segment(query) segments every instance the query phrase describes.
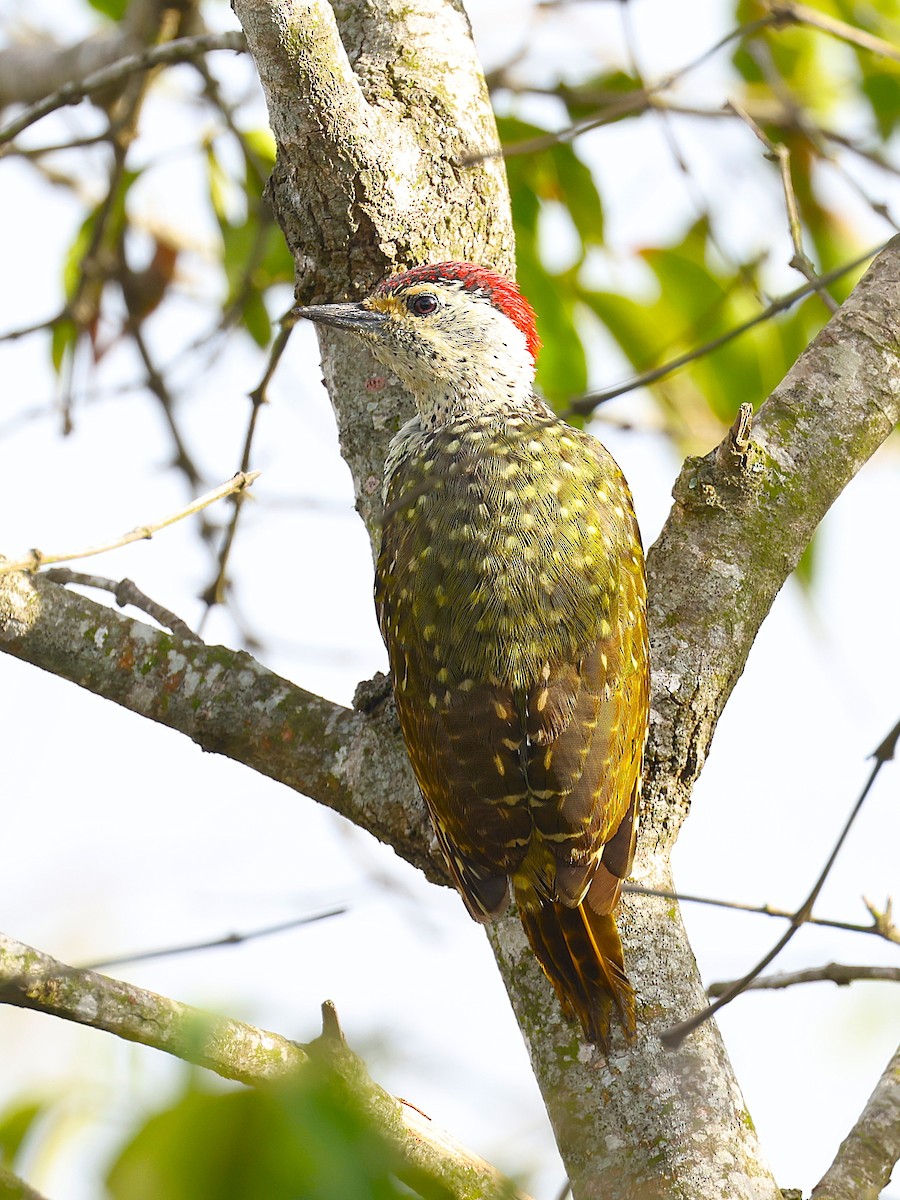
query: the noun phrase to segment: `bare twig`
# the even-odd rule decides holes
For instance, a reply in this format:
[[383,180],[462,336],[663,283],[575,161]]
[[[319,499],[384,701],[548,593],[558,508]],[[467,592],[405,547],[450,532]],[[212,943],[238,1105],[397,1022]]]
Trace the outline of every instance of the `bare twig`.
[[[248,394],[252,405],[241,460],[240,471],[247,473],[260,410],[268,401],[267,390],[298,318],[292,308],[281,319],[278,332],[271,346],[262,379],[255,389]],[[236,533],[243,500],[242,493],[234,496],[232,515],[219,553],[216,576],[202,594],[207,609],[201,623],[201,630],[209,613],[214,606],[223,603],[227,590],[227,568]]]
[[285,932],[338,915],[344,914],[348,911],[346,906],[338,906],[321,912],[292,919],[244,933],[235,932],[210,940],[126,954],[98,960],[82,965],[81,970],[105,970],[114,966],[203,951],[209,949],[236,945]]
[[647,87],[613,99],[598,112],[585,117],[558,131],[500,148],[464,158],[461,165],[471,165],[489,158],[514,156],[536,153],[573,139],[583,133],[628,116],[643,112],[654,106],[655,97],[668,89],[730,43],[744,37],[751,37],[765,28],[783,22],[783,17],[769,15],[734,29],[685,65],[667,74]]
[[119,607],[130,605],[137,608],[153,618],[160,625],[181,637],[189,640],[200,641],[198,637],[181,618],[147,596],[128,578],[117,581],[101,576],[73,571],[68,568],[52,568],[44,572],[46,578],[55,583],[66,585],[72,584],[106,591],[113,594]]
[[874,54],[900,62],[900,48],[885,40],[831,16],[798,3],[785,2],[770,4],[771,14],[777,21],[808,25]]
[[801,926],[807,922],[814,904],[849,833],[851,828],[881,769],[885,763],[893,759],[900,734],[900,720],[871,755],[875,761],[869,777],[848,817],[832,851],[810,893],[791,919],[790,926],[782,937],[751,971],[728,987],[715,1002],[689,1019],[673,1026],[661,1035],[661,1039],[668,1048],[675,1048],[701,1024],[744,991],[762,972],[787,944]]
[[778,165],[784,194],[790,234],[794,252],[790,265],[800,271],[820,296],[831,314],[837,311],[838,303],[826,290],[803,246],[801,220],[791,174],[790,153],[785,144],[773,142],[742,106],[736,100],[730,100],[726,105],[754,134],[766,149],[767,157]]
[[14,120],[0,130],[0,156],[4,153],[3,146],[39,120],[60,108],[79,103],[92,93],[128,79],[136,73],[150,70],[158,66],[182,63],[216,50],[246,51],[244,35],[234,31],[177,39],[124,58],[89,75],[82,80],[72,81],[38,102],[28,107]]
[[[627,893],[649,895],[686,902],[790,920],[795,916],[793,912],[768,905],[759,906],[685,893],[645,887],[639,884],[625,883],[622,890]],[[887,901],[885,913],[878,913],[869,901],[863,900],[873,917],[873,923],[866,925],[812,916],[805,923],[850,932],[875,935],[895,944],[900,944],[900,929],[893,925],[891,901]]]
[[67,309],[51,317],[30,325],[10,330],[0,334],[0,342],[7,341],[14,341],[37,332],[45,331],[51,329],[61,320],[68,316]]
[[93,556],[142,540],[150,539],[158,532],[228,496],[248,488],[258,478],[260,471],[238,473],[230,480],[193,501],[185,507],[153,523],[139,526],[118,538],[108,542],[73,552],[49,553],[34,549],[18,559],[0,561],[0,574],[16,571],[37,572],[44,564],[77,560]]
[[175,452],[173,463],[177,470],[181,471],[192,488],[199,487],[203,479],[186,446],[175,418],[175,403],[165,379],[154,363],[145,339],[139,326],[136,326],[129,331],[147,372],[146,386],[159,402],[165,422],[170,433]]
[[819,276],[817,285],[808,283],[777,299],[754,317],[728,331],[657,367],[649,369],[621,384],[600,391],[587,393],[573,401],[562,416],[586,415],[605,402],[636,389],[651,384],[728,343],[815,292],[821,286],[825,286],[866,262],[882,251],[888,243],[883,244],[834,270]]
[[[799,984],[818,982],[831,982],[841,987],[859,981],[883,981],[900,982],[900,967],[832,963],[818,967],[760,977],[748,984],[745,990],[780,990]],[[722,995],[734,985],[733,981],[712,983],[707,990],[708,995],[714,998]]]
[[811,1200],[876,1200],[888,1183],[894,1166],[900,1157],[900,1047],[888,1064],[858,1120],[842,1144],[833,1163],[811,1194]]

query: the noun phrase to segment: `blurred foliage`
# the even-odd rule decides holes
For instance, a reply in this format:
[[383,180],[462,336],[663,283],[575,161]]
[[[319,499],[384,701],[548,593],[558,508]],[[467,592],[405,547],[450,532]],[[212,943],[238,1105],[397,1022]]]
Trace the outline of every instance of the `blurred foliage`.
[[87,0],[91,8],[114,21],[118,22],[122,20],[128,7],[128,0]]
[[245,132],[241,137],[245,171],[239,180],[230,179],[217,154],[213,141],[206,144],[209,198],[221,234],[222,260],[227,286],[222,312],[246,330],[261,349],[267,347],[272,339],[272,327],[264,300],[267,290],[277,284],[291,284],[294,276],[293,263],[282,234],[262,193],[275,161],[275,142],[269,130]]
[[[506,160],[517,243],[518,281],[537,312],[538,327],[543,345],[538,361],[538,382],[546,397],[558,403],[585,389],[587,382],[586,354],[575,321],[578,267],[583,263],[589,248],[603,245],[603,210],[599,192],[589,169],[579,158],[570,144],[556,142],[543,153],[515,155]],[[540,217],[551,203],[560,207],[571,223],[581,251],[575,264],[563,273],[552,273],[544,264]],[[513,144],[546,137],[546,130],[513,118],[497,118],[502,143]]]
[[266,1200],[432,1200],[451,1200],[447,1187],[421,1170],[411,1168],[395,1145],[376,1127],[341,1077],[313,1061],[295,1078],[264,1086],[224,1093],[207,1091],[195,1082],[175,1104],[150,1118],[126,1146],[109,1172],[107,1184],[112,1200]]
[[[497,125],[507,157],[520,283],[536,309],[543,346],[538,365],[538,388],[562,411],[597,382],[589,378],[588,341],[598,320],[636,374],[708,344],[752,318],[772,302],[771,273],[790,257],[787,215],[772,233],[772,246],[724,252],[720,208],[727,200],[728,179],[721,180],[723,194],[702,203],[686,227],[660,237],[652,231],[632,254],[643,270],[621,271],[621,249],[605,244],[605,187],[581,152],[579,136],[556,137],[559,127],[620,125],[624,122],[673,122],[673,117],[654,110],[646,89],[654,86],[664,103],[680,72],[661,87],[643,79],[633,60],[538,87],[516,76],[515,64],[494,71],[491,81],[503,99]],[[774,21],[767,0],[734,0],[731,27],[743,31],[715,51],[720,65],[734,70],[728,89],[709,106],[733,97],[753,115],[766,139],[787,149],[804,250],[820,275],[837,269],[866,249],[866,240],[834,194],[833,178],[864,157],[896,173],[888,142],[900,122],[900,66],[895,59],[806,24]],[[272,345],[272,291],[293,281],[292,261],[263,189],[274,162],[274,142],[268,130],[243,129],[224,108],[225,123],[203,140],[209,213],[219,236],[217,259],[221,283],[217,319],[210,333],[241,329],[263,351]],[[113,191],[89,212],[73,241],[63,270],[68,308],[53,325],[50,349],[58,373],[86,334],[96,359],[180,289],[183,248],[175,244],[162,272],[151,265],[135,272],[128,260],[139,233],[128,197],[141,172],[130,167],[114,179]],[[684,453],[708,446],[744,401],[758,406],[829,316],[823,301],[813,296],[649,386],[664,431]],[[818,0],[812,11],[891,46],[900,34],[895,0]],[[782,186],[777,167],[747,129],[736,134],[751,148],[748,162],[777,198]],[[100,338],[100,322],[116,324],[108,298],[114,284],[126,297],[126,318],[118,333]],[[555,101],[560,120],[538,124],[529,101],[535,93]],[[690,171],[671,141],[669,161],[657,163],[660,180]],[[93,9],[120,21],[127,0],[88,0]],[[845,273],[828,287],[837,303],[844,299],[861,272]],[[699,33],[698,57],[713,46],[711,35]],[[664,205],[667,184],[660,182],[660,201]],[[135,309],[128,297],[145,296]],[[887,212],[874,197],[869,206]]]
[[[679,244],[640,251],[659,287],[653,301],[634,299],[617,293],[579,289],[580,297],[602,321],[637,372],[644,371],[717,338],[752,318],[759,310],[762,291],[758,261],[727,268],[717,265],[710,244],[708,220],[699,220]],[[711,350],[688,367],[654,385],[658,401],[664,409],[673,435],[691,449],[694,432],[711,413],[723,426],[731,423],[741,403],[757,405],[777,384],[829,315],[819,299],[813,296],[791,312],[757,326],[730,342]]]
[[[637,374],[712,342],[751,319],[772,302],[766,283],[772,255],[765,250],[749,261],[725,261],[710,209],[674,240],[640,246],[635,255],[648,268],[630,288],[595,289],[587,282],[595,272],[581,269],[602,254],[603,201],[597,180],[577,155],[578,140],[554,141],[554,129],[504,115],[497,122],[507,158],[521,284],[536,306],[544,347],[538,370],[539,387],[561,409],[586,388],[585,324],[578,316],[587,309],[598,318]],[[734,9],[735,26],[749,26],[730,54],[738,76],[732,96],[749,110],[774,115],[758,122],[772,144],[786,146],[805,250],[819,275],[838,269],[868,248],[846,214],[834,206],[832,185],[823,168],[834,166],[837,147],[855,142],[829,136],[851,117],[858,128],[861,100],[869,107],[871,120],[857,136],[860,153],[896,172],[884,144],[900,121],[900,64],[803,24],[753,26],[771,13],[764,0],[739,0]],[[716,427],[730,424],[740,403],[759,405],[830,316],[822,299],[812,296],[650,386],[666,431],[684,452],[707,447]],[[548,90],[564,105],[564,126],[616,124],[629,119],[662,120],[648,108],[641,80],[632,72],[614,68],[575,85],[567,80]],[[898,11],[892,0],[860,6],[847,1],[810,7],[892,44],[898,36]],[[541,218],[553,205],[562,210],[571,225],[578,253],[565,271],[555,266],[558,249],[541,236]],[[863,271],[854,268],[829,285],[830,296],[841,303]],[[759,144],[759,160],[774,190],[781,191],[780,175]],[[514,110],[530,89],[516,86],[503,107]],[[787,215],[777,234],[785,237]],[[885,208],[872,200],[874,212]]]
[[43,1104],[29,1101],[14,1105],[0,1114],[0,1165],[14,1170],[24,1144],[43,1111]]

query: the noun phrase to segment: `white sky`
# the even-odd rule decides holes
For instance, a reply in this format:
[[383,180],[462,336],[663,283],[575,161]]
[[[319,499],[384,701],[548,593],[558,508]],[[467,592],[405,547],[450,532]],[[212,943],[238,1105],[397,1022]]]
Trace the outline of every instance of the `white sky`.
[[[480,1153],[526,1179],[537,1200],[554,1198],[563,1177],[524,1050],[485,939],[452,893],[431,887],[382,846],[303,798],[31,667],[0,656],[0,714],[5,770],[0,928],[71,962],[247,929],[343,901],[349,915],[247,946],[121,969],[134,983],[304,1039],[316,1035],[320,1001],[334,999],[351,1043],[381,1083],[407,1097]],[[865,759],[900,714],[896,514],[900,509],[897,450],[886,447],[836,505],[820,535],[819,583],[811,602],[789,584],[776,602],[721,724],[677,851],[678,884],[686,891],[790,908],[810,887],[870,768]],[[371,606],[371,561],[317,370],[312,330],[299,328],[277,376],[255,446],[254,465],[262,470],[234,557],[241,615],[264,642],[262,661],[306,687],[347,704],[356,682],[386,665]],[[101,540],[180,506],[184,487],[166,468],[171,448],[151,403],[113,389],[137,373],[126,354],[110,354],[105,376],[79,380],[105,394],[77,404],[74,435],[61,439],[46,345],[32,339],[1,344],[0,460],[7,498],[0,511],[0,552],[68,549]],[[863,983],[841,990],[825,984],[744,997],[724,1013],[721,1025],[751,1112],[781,1185],[810,1188],[823,1172],[896,1045],[900,1014],[895,986]],[[35,1163],[34,1183],[56,1200],[90,1200],[91,1173],[125,1134],[136,1114],[165,1102],[182,1079],[179,1067],[158,1054],[30,1013],[0,1009],[0,1107],[26,1090],[65,1095],[48,1153]],[[0,331],[49,315],[59,301],[59,264],[80,218],[63,193],[38,183],[31,168],[7,159],[0,184]],[[190,362],[180,375],[180,416],[211,485],[235,471],[260,358],[237,336],[212,361]],[[822,915],[865,922],[861,893],[879,903],[897,887],[898,767],[883,772],[817,907]],[[621,126],[596,135],[585,149],[602,175],[612,254],[674,231],[690,211],[690,195],[669,193],[670,230],[644,227],[658,204],[648,143]],[[190,528],[182,524],[155,539],[95,560],[90,568],[116,578],[126,575],[191,623],[211,568]],[[685,906],[704,979],[731,978],[746,969],[781,933],[782,922]],[[700,4],[687,31],[681,6],[648,0],[631,6],[648,74],[686,61],[725,31],[720,3]],[[587,60],[618,61],[614,6],[574,5],[564,25],[547,21],[532,53],[549,73],[563,59],[576,77]],[[665,517],[677,462],[656,434],[603,434],[631,481],[648,545]],[[147,179],[135,201],[148,218],[189,228],[199,245],[211,236],[201,214],[202,175],[181,153]],[[862,936],[806,929],[777,963],[780,970],[830,961],[897,962],[896,947]],[[163,359],[204,326],[198,299],[209,292],[209,274],[195,256],[184,267],[184,299],[147,329]],[[188,147],[197,127],[175,119],[187,75],[174,75],[145,117],[147,159],[175,138]],[[492,63],[527,4],[471,5],[485,58]],[[777,207],[777,190],[762,199],[749,187],[735,190],[730,218],[745,237],[750,216],[764,228]],[[685,137],[702,188],[721,189],[703,132]],[[598,387],[627,373],[601,343],[593,352]],[[92,122],[81,109],[35,131],[34,142]],[[7,3],[0,16],[36,19],[58,6]],[[207,639],[235,642],[234,622],[218,612]],[[625,398],[617,413],[643,412],[639,400]],[[715,88],[713,69],[691,86]]]

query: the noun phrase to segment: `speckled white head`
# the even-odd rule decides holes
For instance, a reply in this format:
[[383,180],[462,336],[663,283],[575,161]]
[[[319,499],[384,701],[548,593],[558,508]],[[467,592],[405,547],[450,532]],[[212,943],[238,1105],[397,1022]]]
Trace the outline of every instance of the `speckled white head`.
[[484,267],[468,263],[449,262],[418,267],[385,280],[360,304],[318,306],[299,310],[301,316],[353,331],[367,341],[376,357],[414,394],[422,425],[429,429],[466,415],[477,416],[497,410],[508,411],[532,407],[535,358],[539,345],[533,311],[513,282]]

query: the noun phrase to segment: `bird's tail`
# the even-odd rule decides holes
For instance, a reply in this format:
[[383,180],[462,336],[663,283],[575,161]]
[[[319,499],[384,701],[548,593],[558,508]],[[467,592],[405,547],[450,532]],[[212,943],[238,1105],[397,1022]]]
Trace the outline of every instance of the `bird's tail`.
[[531,946],[556,992],[565,1013],[571,1018],[579,1020],[587,1040],[598,1044],[608,1053],[610,1026],[615,1014],[629,1041],[633,1040],[636,1031],[635,994],[625,972],[622,945],[613,916],[608,913],[598,914],[589,906],[587,899],[577,906],[571,907],[547,899],[536,904],[530,896],[531,903],[519,905],[520,915]]

